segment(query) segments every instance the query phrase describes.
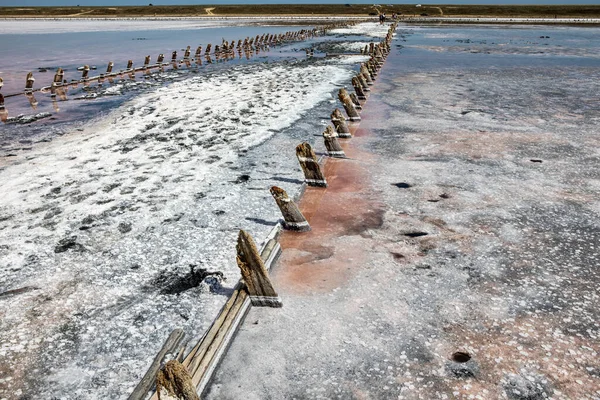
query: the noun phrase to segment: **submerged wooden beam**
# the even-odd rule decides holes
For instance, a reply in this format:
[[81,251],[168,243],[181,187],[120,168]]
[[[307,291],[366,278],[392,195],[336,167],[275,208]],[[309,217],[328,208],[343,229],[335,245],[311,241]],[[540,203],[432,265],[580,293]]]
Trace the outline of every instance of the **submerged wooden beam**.
[[283,227],[287,230],[291,230],[303,232],[311,229],[309,224],[295,203],[290,199],[285,190],[275,186],[272,186],[270,191],[282,213],[284,220]]
[[236,247],[237,253],[236,261],[240,270],[250,298],[252,306],[262,306],[279,308],[283,306],[282,302],[274,288],[270,280],[267,270],[254,241],[250,235],[243,230],[240,230]]
[[304,174],[307,185],[317,187],[327,187],[327,183],[324,175],[318,163],[315,153],[309,143],[305,142],[300,144],[296,147],[296,154]]

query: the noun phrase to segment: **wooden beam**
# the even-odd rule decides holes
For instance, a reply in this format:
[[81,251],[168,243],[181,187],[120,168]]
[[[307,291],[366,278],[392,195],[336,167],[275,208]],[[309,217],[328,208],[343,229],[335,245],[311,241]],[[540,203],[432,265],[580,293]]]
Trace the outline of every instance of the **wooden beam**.
[[155,357],[149,368],[144,376],[133,391],[128,398],[128,400],[142,400],[146,398],[148,392],[153,386],[161,365],[168,354],[173,354],[177,352],[178,347],[185,335],[183,330],[178,328],[172,331],[159,352]]

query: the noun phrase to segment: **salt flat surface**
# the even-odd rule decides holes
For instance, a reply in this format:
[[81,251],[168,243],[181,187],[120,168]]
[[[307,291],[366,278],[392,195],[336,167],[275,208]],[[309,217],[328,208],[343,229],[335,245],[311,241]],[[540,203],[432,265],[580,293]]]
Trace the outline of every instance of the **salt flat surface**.
[[[294,194],[302,182],[293,147],[304,139],[313,142],[327,120],[338,87],[349,84],[351,74],[361,59],[350,56],[337,59],[285,60],[280,62],[239,65],[213,70],[164,86],[151,86],[121,107],[47,143],[38,143],[0,165],[0,184],[4,190],[0,207],[0,268],[1,308],[0,343],[0,398],[16,399],[23,395],[35,398],[110,399],[125,398],[138,382],[172,328],[183,327],[190,341],[198,340],[240,277],[235,262],[235,239],[240,228],[246,229],[260,242],[278,220],[278,211],[267,190],[276,183]],[[119,94],[124,84],[106,88]],[[199,273],[214,274],[203,280]]]
[[[398,37],[363,109],[361,124],[354,137],[343,145],[350,159],[334,161],[327,193],[306,192],[313,231],[301,237],[283,236],[283,260],[275,266],[273,280],[284,305],[282,309],[252,308],[215,378],[207,399],[482,399],[535,400],[540,399],[600,399],[600,269],[600,160],[598,128],[600,106],[594,95],[600,88],[599,59],[562,54],[543,56],[532,54],[521,35],[579,42],[583,35],[598,35],[597,27],[587,31],[540,28],[525,31],[488,26],[468,34],[461,27],[432,27],[398,31]],[[483,47],[482,39],[513,34],[524,51],[515,56],[447,50],[433,53],[428,46],[455,46],[436,42],[447,33],[469,39],[473,48]],[[467,353],[470,358],[455,358],[455,352]],[[439,37],[422,38],[430,32],[439,32]],[[342,177],[342,171],[365,169]]]

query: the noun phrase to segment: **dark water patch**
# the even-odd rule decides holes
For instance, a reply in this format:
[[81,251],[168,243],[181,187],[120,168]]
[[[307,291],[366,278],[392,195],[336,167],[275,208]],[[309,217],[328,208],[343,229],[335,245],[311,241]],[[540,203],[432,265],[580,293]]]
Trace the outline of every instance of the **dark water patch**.
[[414,186],[410,184],[405,182],[398,182],[400,183],[396,183],[392,184],[392,185],[402,189],[405,189],[413,187]]
[[210,272],[208,270],[201,268],[194,264],[190,264],[188,273],[181,274],[177,271],[162,271],[158,276],[153,279],[152,284],[155,287],[160,289],[160,293],[168,295],[179,294],[196,287],[200,286],[200,284],[206,281],[211,290],[217,290],[220,288],[220,284],[224,279],[223,273],[218,271]]
[[403,235],[408,237],[412,237],[412,238],[424,236],[425,236],[429,234],[426,232],[418,231],[414,231],[416,232],[412,232],[404,233]]

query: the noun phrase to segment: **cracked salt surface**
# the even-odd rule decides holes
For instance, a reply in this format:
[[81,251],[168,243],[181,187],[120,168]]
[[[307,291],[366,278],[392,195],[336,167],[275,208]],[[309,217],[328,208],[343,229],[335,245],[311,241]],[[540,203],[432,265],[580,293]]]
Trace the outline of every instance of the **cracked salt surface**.
[[[338,86],[347,84],[355,66],[342,59],[337,63],[323,60],[239,65],[170,84],[139,95],[115,111],[49,143],[40,143],[1,165],[0,178],[3,192],[0,210],[0,300],[2,304],[0,334],[0,398],[19,398],[20,394],[37,397],[64,397],[78,399],[125,398],[137,383],[171,330],[183,326],[191,343],[200,338],[240,277],[235,261],[235,239],[239,228],[247,229],[260,242],[280,217],[267,188],[276,183],[295,193],[302,179],[292,150],[300,140],[312,140],[331,104]],[[189,290],[179,291],[176,282],[190,273],[192,264],[197,272],[222,273]],[[120,91],[118,85],[107,90]]]

